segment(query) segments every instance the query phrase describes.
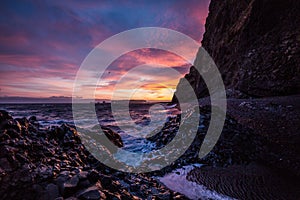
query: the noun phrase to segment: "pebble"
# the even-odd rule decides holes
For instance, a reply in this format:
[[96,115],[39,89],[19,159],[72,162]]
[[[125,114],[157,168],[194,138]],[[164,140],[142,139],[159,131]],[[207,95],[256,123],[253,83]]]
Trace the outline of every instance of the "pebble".
[[[153,191],[155,195],[164,194],[168,189],[155,183],[154,179],[145,178],[152,175],[138,175],[130,176],[130,184],[127,183],[128,174],[121,172],[116,172],[97,161],[85,149],[78,138],[76,131],[72,126],[64,124],[59,127],[53,127],[49,129],[40,129],[35,117],[30,117],[28,121],[26,118],[16,121],[4,111],[0,111],[0,141],[6,141],[0,144],[0,178],[2,181],[0,192],[7,194],[2,198],[9,199],[21,199],[27,197],[27,199],[37,198],[38,199],[53,199],[60,200],[67,199],[71,200],[80,199],[144,199],[149,196],[154,196],[150,187],[156,188]],[[121,146],[121,138],[116,136],[114,132],[108,131],[112,140],[116,138],[119,145]],[[97,162],[97,170],[91,166]],[[32,190],[32,192],[27,191]]]
[[93,186],[92,188],[89,188],[84,191],[80,194],[78,196],[79,199],[82,200],[93,200],[106,199],[106,195],[102,192],[100,192],[97,188],[96,190]]

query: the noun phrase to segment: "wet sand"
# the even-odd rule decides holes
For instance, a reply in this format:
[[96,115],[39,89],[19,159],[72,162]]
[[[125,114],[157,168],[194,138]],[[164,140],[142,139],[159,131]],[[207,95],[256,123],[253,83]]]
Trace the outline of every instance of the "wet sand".
[[[300,95],[274,97],[250,99],[235,99],[227,98],[227,114],[233,118],[244,127],[250,128],[253,132],[261,137],[265,140],[265,145],[260,147],[261,149],[258,153],[260,154],[258,159],[262,162],[272,167],[288,171],[290,173],[300,178],[300,125]],[[209,98],[204,98],[199,100],[200,105],[209,105]],[[260,144],[255,145],[259,146]]]
[[218,167],[205,166],[200,168],[197,168],[188,173],[187,178],[188,180],[206,186],[209,190],[214,190],[219,193],[225,195],[239,199],[270,199],[274,200],[285,199],[285,200],[289,199],[293,200],[300,199],[300,184],[295,178],[261,165],[257,164],[251,164],[246,166],[244,165],[235,165],[224,168]]
[[[227,99],[227,115],[233,118],[244,127],[250,128],[258,136],[263,139],[263,142],[254,145],[258,147],[256,161],[261,164],[239,165],[234,165],[226,167],[217,167],[207,166],[193,170],[187,175],[188,180],[204,185],[209,189],[217,191],[219,193],[240,199],[300,199],[300,134],[300,127],[299,123],[300,119],[300,95],[294,95],[294,96],[274,97],[251,99]],[[209,105],[209,98],[199,99],[201,105]]]

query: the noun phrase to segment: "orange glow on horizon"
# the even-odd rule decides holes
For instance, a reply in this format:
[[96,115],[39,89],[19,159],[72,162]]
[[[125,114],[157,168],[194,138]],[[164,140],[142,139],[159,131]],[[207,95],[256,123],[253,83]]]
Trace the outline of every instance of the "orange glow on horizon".
[[[98,83],[96,88],[95,97],[97,99],[110,99],[115,98],[119,100],[129,99],[136,100],[161,101],[170,101],[172,98],[180,78],[182,78],[187,72],[191,64],[179,56],[172,53],[161,50],[145,49],[135,50],[122,56],[116,60],[107,68],[107,72]],[[134,70],[141,66],[143,71]],[[117,95],[114,95],[114,91],[116,94],[116,85],[118,85]],[[135,88],[135,84],[143,84]],[[120,82],[125,76],[125,82]]]

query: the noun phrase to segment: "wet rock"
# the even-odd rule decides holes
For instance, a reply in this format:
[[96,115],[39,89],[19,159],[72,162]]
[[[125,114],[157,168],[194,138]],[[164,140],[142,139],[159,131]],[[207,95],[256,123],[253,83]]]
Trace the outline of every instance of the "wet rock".
[[197,97],[198,98],[209,95],[208,94],[208,90],[200,74],[194,66],[191,66],[190,69],[189,73],[184,76],[184,78],[180,79],[175,92],[173,96],[172,101],[174,103],[178,103],[179,100],[177,98],[179,95],[179,93],[182,98],[180,101],[181,103],[185,102],[189,102],[191,98],[193,98],[189,92],[186,88],[192,87]]
[[49,184],[47,185],[45,191],[46,189],[45,194],[42,199],[48,200],[52,200],[57,198],[61,195],[59,195],[59,191],[57,185],[50,183],[52,184]]
[[29,120],[28,122],[27,118],[23,117],[24,118],[20,118],[14,119],[19,122],[19,124],[25,128],[28,128],[29,124]]
[[78,198],[81,200],[93,200],[106,199],[106,197],[104,193],[100,191],[95,187],[90,187],[92,188],[89,188],[84,191],[78,195]]
[[60,127],[54,127],[47,133],[50,135],[50,139],[54,138],[53,139],[63,140],[63,139],[65,135],[65,134],[64,130]]
[[6,133],[8,132],[6,131],[4,131],[0,133],[0,142],[3,142],[11,139],[10,135]]
[[7,129],[6,133],[9,137],[13,139],[21,137],[20,136],[20,131],[19,133],[20,129],[18,128],[19,129],[14,128],[10,128],[8,129]]
[[157,195],[158,199],[171,199],[171,194],[170,193],[166,191],[167,192],[162,193]]
[[74,176],[68,180],[63,184],[62,191],[63,196],[66,197],[70,196],[75,193],[79,182],[79,179],[77,175]]
[[99,179],[103,188],[109,189],[111,187],[112,183],[112,178],[108,176],[104,175],[103,175],[99,177]]
[[33,123],[31,122],[36,122],[37,121],[37,117],[35,116],[31,116],[30,118],[29,116],[29,120],[28,118],[29,122]]
[[6,111],[4,110],[0,110],[0,124],[4,121],[13,119],[11,115]]
[[[134,192],[129,190],[129,185],[120,181],[127,179],[127,173],[117,172],[103,165],[92,156],[84,147],[80,142],[76,130],[71,126],[67,125],[63,125],[59,127],[54,127],[49,130],[41,130],[35,126],[32,119],[29,120],[23,119],[14,120],[7,116],[5,122],[0,128],[0,136],[5,142],[1,143],[0,148],[0,176],[1,182],[0,195],[6,199],[106,199],[138,199],[145,198],[152,193],[148,186],[156,181],[139,177],[137,181],[136,185],[141,184]],[[107,131],[111,138],[117,142],[119,146],[123,145],[120,136],[113,132]],[[135,175],[129,182],[134,185],[136,177]],[[159,187],[157,193],[163,193]],[[25,190],[27,195],[22,195]]]
[[[260,0],[246,1],[242,3],[236,0],[225,3],[217,0],[213,0],[210,4],[209,9],[209,14],[206,21],[205,32],[202,43],[202,47],[208,52],[218,67],[223,79],[225,87],[232,90],[229,95],[234,97],[245,96],[255,97],[278,96],[296,94],[300,93],[299,75],[300,65],[300,45],[297,39],[299,32],[298,25],[300,22],[300,15],[298,11],[300,6],[299,2],[293,1],[284,1]],[[209,95],[205,83],[195,68],[191,67],[189,72],[185,77],[193,88],[198,98]],[[181,92],[187,99],[191,99],[191,94],[185,94],[184,88],[186,88],[184,81],[180,81],[177,87],[173,100],[175,100],[177,92]],[[239,91],[238,94],[232,91]]]
[[10,163],[7,159],[8,158],[0,158],[0,168],[3,170],[8,172],[13,170],[13,169]]
[[37,196],[42,197],[43,196],[45,191],[44,192],[44,188],[40,185],[38,184],[34,184],[32,187],[33,190],[36,195],[37,193]]
[[84,180],[87,179],[89,172],[87,171],[81,171],[78,175],[78,176],[80,180]]
[[18,161],[23,165],[23,164],[31,162],[27,159],[29,158],[27,158],[23,155],[19,153],[18,152],[15,156]]
[[108,138],[111,141],[118,147],[120,148],[124,146],[121,136],[117,133],[116,133],[112,130],[108,128],[104,127],[101,127],[104,133]]
[[95,183],[99,180],[100,176],[99,172],[98,172],[95,170],[90,170],[92,171],[88,172],[87,176],[88,180],[92,183]]
[[92,184],[89,180],[85,179],[87,180],[80,180],[79,184],[78,185],[79,188],[87,188],[93,185]]
[[74,197],[70,197],[68,198],[64,199],[66,200],[78,200],[78,198]]

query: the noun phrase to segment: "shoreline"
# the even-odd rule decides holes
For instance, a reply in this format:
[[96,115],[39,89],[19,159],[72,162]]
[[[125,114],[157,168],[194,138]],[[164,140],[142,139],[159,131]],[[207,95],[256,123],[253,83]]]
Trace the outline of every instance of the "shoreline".
[[[74,127],[65,124],[47,129],[39,130],[37,119],[33,117],[14,119],[4,111],[0,111],[0,143],[1,151],[0,174],[1,186],[0,194],[6,198],[22,199],[21,192],[30,191],[24,198],[37,199],[41,197],[46,198],[47,195],[63,198],[74,197],[84,200],[88,196],[111,198],[119,197],[133,199],[145,198],[150,195],[154,198],[161,198],[188,199],[184,195],[174,191],[161,182],[154,178],[158,177],[163,178],[187,165],[195,163],[204,163],[202,167],[191,170],[187,175],[187,180],[193,184],[197,183],[220,194],[239,198],[249,194],[244,188],[252,188],[252,191],[256,191],[256,195],[266,195],[268,191],[279,197],[293,195],[300,196],[293,188],[297,186],[298,176],[293,180],[288,179],[299,166],[296,162],[292,162],[292,167],[285,162],[283,155],[273,154],[272,142],[277,140],[278,135],[262,134],[261,131],[272,125],[272,117],[270,123],[262,127],[257,123],[253,123],[258,127],[251,127],[245,118],[252,116],[252,120],[264,121],[263,116],[269,118],[270,112],[276,120],[276,113],[290,115],[293,108],[294,121],[299,114],[297,100],[299,96],[293,96],[288,99],[277,98],[251,99],[228,99],[228,111],[223,132],[217,144],[209,155],[202,159],[198,159],[198,152],[210,120],[210,107],[203,103],[206,99],[200,99],[200,121],[203,126],[199,126],[196,139],[184,154],[175,162],[161,170],[143,174],[133,174],[118,172],[105,166],[95,159],[83,146]],[[169,129],[177,126],[177,118],[172,118],[165,126],[165,131],[161,131],[151,139],[160,148],[169,143],[172,139]],[[122,147],[122,141],[118,134],[111,130],[107,130],[110,139]],[[290,149],[297,140],[291,140],[284,153],[290,153],[288,159],[292,158],[297,161],[298,157],[295,157],[295,152]],[[297,124],[286,131],[286,137],[290,138]],[[255,185],[257,180],[267,180],[267,176],[273,177],[270,182],[259,182],[260,185]],[[272,186],[278,181],[283,182],[277,189]],[[240,187],[238,197],[231,193]],[[290,190],[286,190],[284,185],[291,185]],[[236,181],[242,181],[241,185],[236,183]],[[295,132],[293,137],[299,137]],[[254,172],[249,176],[249,170]],[[262,163],[258,165],[252,163]],[[281,176],[277,180],[276,176]],[[195,184],[195,188],[200,186]],[[292,102],[296,103],[291,106]]]
[[88,199],[103,199],[107,198],[112,199],[146,199],[150,194],[153,198],[164,199],[168,198],[179,199],[187,199],[183,194],[172,191],[148,174],[132,174],[119,172],[104,165],[98,161],[85,149],[80,140],[75,129],[68,125],[64,124],[58,127],[54,127],[48,130],[39,130],[36,126],[36,118],[31,118],[13,119],[6,111],[0,111],[0,146],[1,150],[0,157],[0,195],[6,199],[65,199],[69,198]]
[[300,184],[299,180],[286,174],[286,172],[278,171],[256,163],[252,163],[248,165],[234,165],[226,167],[219,167],[205,166],[191,170],[187,176],[187,180],[197,183],[201,185],[205,185],[208,189],[213,190],[221,194],[227,195],[237,199],[278,199],[293,200],[300,196]]

